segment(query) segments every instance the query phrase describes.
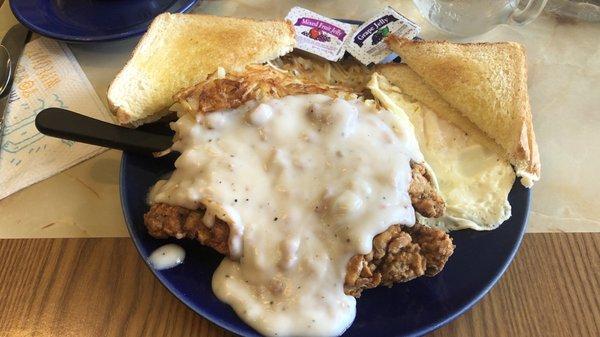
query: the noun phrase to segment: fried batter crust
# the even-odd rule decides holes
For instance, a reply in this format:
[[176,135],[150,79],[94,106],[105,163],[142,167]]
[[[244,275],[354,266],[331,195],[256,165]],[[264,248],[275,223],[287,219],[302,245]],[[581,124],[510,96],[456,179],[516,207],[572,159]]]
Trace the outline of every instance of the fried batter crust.
[[417,224],[411,227],[406,226],[394,225],[375,237],[373,241],[373,250],[367,255],[356,255],[351,258],[347,266],[347,271],[344,288],[346,294],[359,298],[363,290],[375,287],[379,285],[391,286],[396,283],[406,282],[421,276],[434,276],[442,270],[449,257],[453,254],[454,246],[448,234],[439,229]]
[[[344,287],[345,293],[359,298],[362,290],[382,285],[390,286],[395,283],[408,281],[423,275],[432,276],[440,272],[454,249],[451,238],[442,231],[417,224],[412,227],[393,225],[384,232],[376,236],[373,241],[373,249],[370,254],[353,256],[348,263]],[[208,227],[203,223],[201,211],[193,211],[182,207],[159,203],[151,206],[150,211],[143,216],[150,235],[159,238],[175,237],[180,239],[187,238],[197,240],[202,244],[213,248],[226,256],[229,251],[228,245],[229,227],[225,222],[217,219],[212,227]]]
[[144,221],[150,235],[156,238],[162,238],[174,237],[178,239],[187,238],[197,240],[203,245],[211,247],[220,253],[227,255],[229,251],[228,243],[229,231],[229,226],[224,222],[216,217],[215,224],[211,227],[206,226],[202,219],[203,214],[199,211],[194,211],[181,207],[159,203],[151,206],[150,210],[144,216]]
[[441,196],[438,193],[433,183],[433,179],[423,164],[411,162],[412,174],[412,180],[409,189],[409,194],[411,198],[411,202],[416,211],[428,218],[436,218],[442,216],[445,210],[445,202]]

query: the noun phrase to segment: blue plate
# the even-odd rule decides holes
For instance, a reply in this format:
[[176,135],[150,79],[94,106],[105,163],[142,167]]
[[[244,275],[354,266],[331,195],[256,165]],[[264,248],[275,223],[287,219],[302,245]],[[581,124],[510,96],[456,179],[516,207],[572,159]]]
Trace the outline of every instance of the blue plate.
[[149,24],[155,16],[163,12],[185,12],[190,10],[199,0],[10,0],[10,6],[14,15],[22,24],[38,34],[52,38],[69,42],[93,42],[118,40],[139,35],[146,31]]
[[[381,287],[365,291],[358,301],[356,320],[343,336],[416,336],[425,334],[451,321],[471,307],[487,293],[505,271],[517,251],[525,231],[531,192],[516,182],[509,196],[512,207],[512,217],[496,230],[487,232],[479,232],[467,230],[452,233],[456,249],[443,271],[433,278],[424,277],[389,288]],[[243,336],[259,336],[256,332],[240,320],[229,306],[219,301],[212,292],[211,285],[212,274],[222,259],[222,255],[191,240],[159,240],[148,235],[143,220],[143,214],[149,209],[145,202],[148,190],[163,175],[173,170],[174,155],[157,159],[125,153],[122,158],[120,177],[121,199],[128,230],[142,258],[146,260],[153,250],[169,242],[177,243],[185,249],[187,255],[183,264],[170,270],[153,271],[162,284],[179,299],[194,311],[222,327]]]

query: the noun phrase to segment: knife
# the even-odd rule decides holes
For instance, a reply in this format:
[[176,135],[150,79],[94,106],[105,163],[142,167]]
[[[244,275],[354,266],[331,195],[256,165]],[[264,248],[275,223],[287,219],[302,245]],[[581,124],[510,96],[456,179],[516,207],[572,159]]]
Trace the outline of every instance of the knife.
[[17,65],[25,45],[32,33],[26,28],[20,24],[16,24],[7,31],[0,44],[0,151],[1,149],[2,139],[4,127],[4,119]]

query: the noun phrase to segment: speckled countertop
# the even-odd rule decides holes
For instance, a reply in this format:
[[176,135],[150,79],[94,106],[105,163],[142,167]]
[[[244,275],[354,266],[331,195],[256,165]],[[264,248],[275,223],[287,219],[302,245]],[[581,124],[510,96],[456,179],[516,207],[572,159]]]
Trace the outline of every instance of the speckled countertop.
[[[600,179],[596,176],[600,170],[600,24],[565,20],[544,14],[530,25],[523,27],[501,26],[486,34],[469,39],[473,41],[495,41],[512,40],[524,44],[528,52],[529,90],[536,134],[540,150],[542,166],[542,180],[533,187],[533,201],[528,228],[528,232],[600,232]],[[127,236],[119,200],[118,179],[120,152],[111,150],[57,175],[10,196],[0,201],[0,238],[49,237],[108,237]],[[211,1],[205,0],[196,8],[197,12],[224,15],[263,18],[282,18],[295,3],[334,18],[367,19],[384,6],[389,4],[422,26],[422,38],[445,38],[420,17],[410,1],[269,1],[263,0]],[[110,81],[123,65],[137,40],[129,40],[93,45],[70,45],[71,48],[102,100],[106,99],[106,90]],[[0,36],[15,22],[6,2],[0,9]]]

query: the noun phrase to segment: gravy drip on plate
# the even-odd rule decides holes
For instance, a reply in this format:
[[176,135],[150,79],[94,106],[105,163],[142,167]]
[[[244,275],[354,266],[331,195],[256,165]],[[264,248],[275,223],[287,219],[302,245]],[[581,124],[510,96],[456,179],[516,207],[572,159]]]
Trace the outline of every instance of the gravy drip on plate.
[[174,244],[167,244],[158,248],[151,253],[148,260],[153,268],[157,270],[163,270],[172,268],[179,265],[183,263],[185,258],[185,250],[178,245]]
[[212,286],[217,297],[231,306],[242,319],[262,334],[274,336],[322,336],[342,334],[351,324],[355,316],[356,299],[344,294],[343,285],[348,261],[353,255],[371,252],[373,237],[393,224],[413,224],[415,220],[408,189],[411,178],[410,160],[423,161],[412,134],[392,113],[360,100],[349,101],[321,95],[302,95],[270,100],[264,103],[251,102],[237,109],[215,112],[202,116],[184,115],[171,126],[177,132],[173,149],[182,153],[175,163],[176,169],[168,180],[159,181],[150,193],[150,202],[178,205],[192,209],[203,208],[207,210],[204,220],[209,225],[217,217],[230,225],[230,257],[224,259],[213,276]]

